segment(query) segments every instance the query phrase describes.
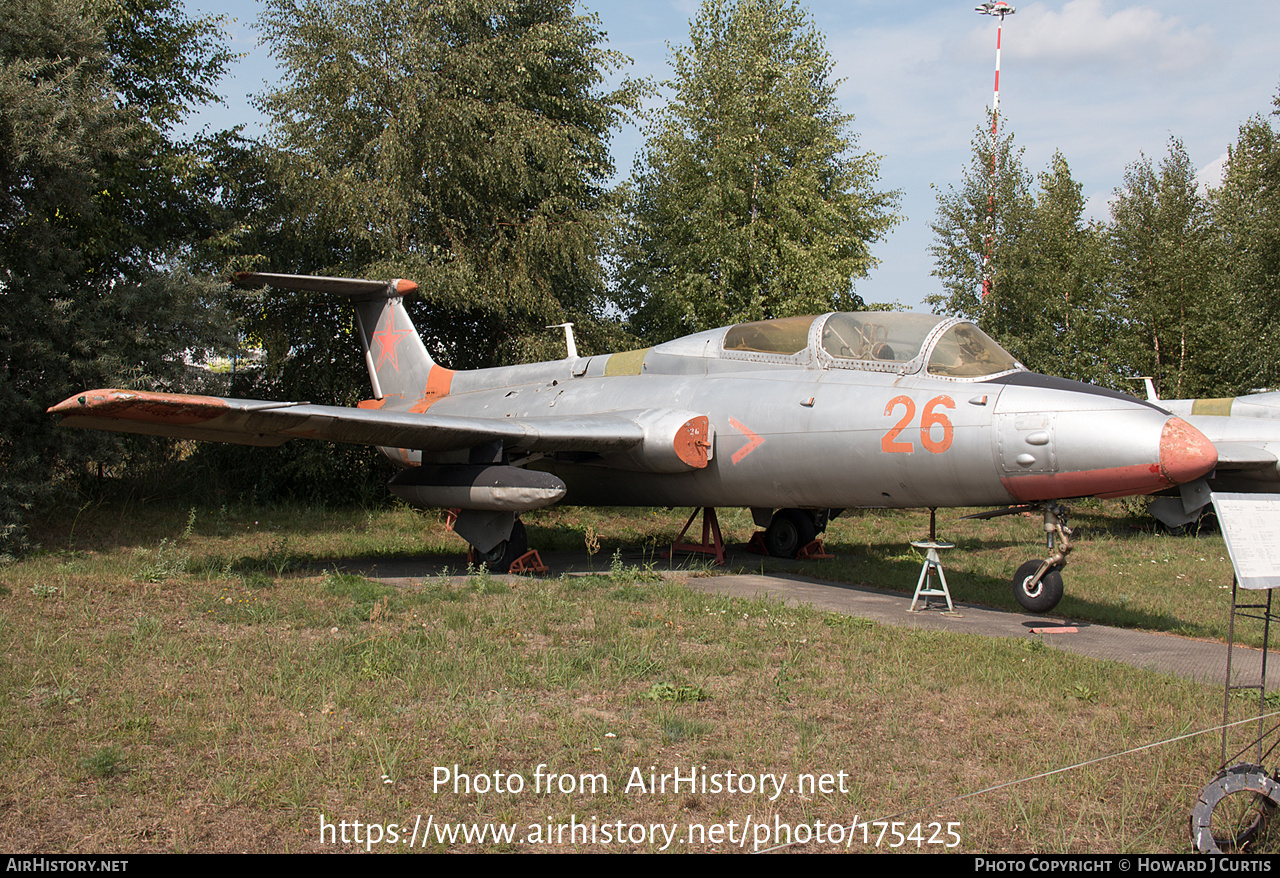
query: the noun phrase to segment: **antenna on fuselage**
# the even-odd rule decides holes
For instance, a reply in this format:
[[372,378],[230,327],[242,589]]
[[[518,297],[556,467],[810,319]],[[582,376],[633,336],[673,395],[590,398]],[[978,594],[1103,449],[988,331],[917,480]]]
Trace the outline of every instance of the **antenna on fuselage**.
[[565,341],[567,350],[566,359],[576,359],[578,356],[575,339],[572,327],[575,325],[571,322],[568,322],[560,324],[550,325],[545,328],[563,328],[565,336]]

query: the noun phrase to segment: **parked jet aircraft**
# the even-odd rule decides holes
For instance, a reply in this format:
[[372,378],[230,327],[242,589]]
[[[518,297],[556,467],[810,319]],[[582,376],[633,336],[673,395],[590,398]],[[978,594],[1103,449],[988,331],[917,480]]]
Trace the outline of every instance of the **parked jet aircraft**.
[[1092,386],[1031,373],[974,325],[961,320],[911,313],[835,313],[763,321],[710,330],[639,350],[539,363],[457,372],[433,362],[401,302],[414,283],[252,273],[238,278],[241,284],[342,294],[353,300],[374,397],[355,408],[115,390],[89,390],[52,407],[64,425],[261,445],[302,438],[375,445],[403,468],[389,488],[412,505],[461,508],[454,529],[488,560],[505,568],[527,543],[519,513],[561,502],[581,505],[750,506],[771,554],[793,557],[840,510],[850,507],[939,507],[1028,504],[1044,510],[1050,553],[1019,568],[1014,590],[1025,608],[1043,612],[1055,606],[1063,593],[1060,569],[1070,548],[1057,500],[1146,494],[1196,479],[1214,468],[1216,450],[1196,429],[1152,404]]
[[1177,531],[1196,523],[1210,503],[1210,492],[1271,493],[1280,491],[1280,392],[1266,392],[1231,398],[1168,400],[1159,400],[1150,379],[1146,379],[1148,400],[1185,419],[1212,441],[1218,451],[1218,465],[1210,474],[1182,485],[1176,495],[1153,497],[1149,508],[1153,516],[1171,530]]

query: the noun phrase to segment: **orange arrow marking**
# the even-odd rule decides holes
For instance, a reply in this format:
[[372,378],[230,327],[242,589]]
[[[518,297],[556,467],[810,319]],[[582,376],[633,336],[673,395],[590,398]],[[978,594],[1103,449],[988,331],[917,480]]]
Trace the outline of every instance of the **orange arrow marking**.
[[729,422],[732,427],[742,433],[749,441],[733,455],[731,459],[733,464],[737,464],[744,458],[762,444],[766,440],[730,416]]

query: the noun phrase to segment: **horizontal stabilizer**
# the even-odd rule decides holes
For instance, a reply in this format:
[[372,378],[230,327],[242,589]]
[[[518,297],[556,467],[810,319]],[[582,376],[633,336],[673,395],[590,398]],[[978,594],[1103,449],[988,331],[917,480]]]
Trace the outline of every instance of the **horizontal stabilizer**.
[[244,272],[235,275],[231,280],[238,286],[257,289],[270,286],[275,288],[343,295],[357,300],[385,298],[410,294],[418,289],[417,283],[407,280],[388,281],[254,272]]

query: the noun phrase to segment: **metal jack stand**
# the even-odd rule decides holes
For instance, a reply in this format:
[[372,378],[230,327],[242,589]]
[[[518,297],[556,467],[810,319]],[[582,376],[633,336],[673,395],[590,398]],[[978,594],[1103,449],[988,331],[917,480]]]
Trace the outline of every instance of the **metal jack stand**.
[[[715,507],[705,507],[695,508],[683,529],[668,551],[664,553],[664,557],[673,557],[676,552],[697,553],[708,554],[714,556],[716,566],[722,566],[727,562]],[[701,543],[684,543],[685,536],[700,512],[703,514]]]
[[[916,605],[923,597],[924,603],[921,611],[930,609],[930,597],[941,597],[945,599],[948,614],[955,614],[954,608],[938,551],[955,548],[954,542],[939,541],[936,536],[936,508],[930,508],[930,534],[928,539],[914,541],[910,544],[917,549],[926,550],[926,555],[917,584],[909,612],[917,612]],[[933,576],[935,570],[940,584],[938,588],[933,586]]]
[[[1272,621],[1280,619],[1273,607],[1273,591],[1280,583],[1270,563],[1264,563],[1273,542],[1268,531],[1280,524],[1280,497],[1273,495],[1213,495],[1232,563],[1233,575],[1224,697],[1221,761],[1216,777],[1203,788],[1191,812],[1190,831],[1195,848],[1202,853],[1257,850],[1280,802],[1280,784],[1266,766],[1280,745],[1280,724],[1273,721],[1268,729],[1267,677]],[[1256,619],[1264,623],[1260,675],[1256,683],[1235,683],[1232,670],[1237,619]],[[1257,691],[1257,715],[1256,736],[1234,752],[1227,749],[1233,692]],[[1241,589],[1266,591],[1265,600],[1241,603]]]

